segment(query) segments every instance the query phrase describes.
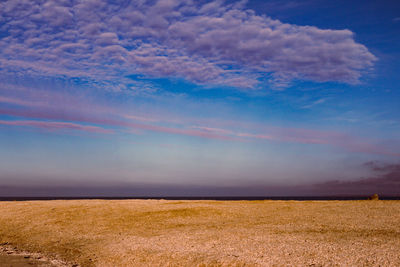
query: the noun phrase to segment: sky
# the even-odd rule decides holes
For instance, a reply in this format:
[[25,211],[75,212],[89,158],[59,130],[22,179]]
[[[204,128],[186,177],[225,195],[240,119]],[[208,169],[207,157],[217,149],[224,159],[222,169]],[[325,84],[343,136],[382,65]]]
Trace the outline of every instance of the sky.
[[74,0],[45,1],[12,0],[0,2],[0,196],[249,196],[364,195],[378,193],[385,195],[400,195],[400,5],[397,0],[371,1],[325,1],[319,0],[289,1],[238,1],[144,0],[132,1]]

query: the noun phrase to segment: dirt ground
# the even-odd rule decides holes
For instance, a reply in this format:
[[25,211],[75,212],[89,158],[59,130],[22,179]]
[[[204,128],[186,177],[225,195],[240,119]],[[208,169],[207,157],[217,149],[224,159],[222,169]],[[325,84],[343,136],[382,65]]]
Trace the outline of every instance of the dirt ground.
[[71,264],[55,259],[51,259],[42,254],[19,250],[17,247],[11,245],[6,242],[1,244],[0,249],[0,266],[3,267],[64,267],[71,266]]
[[[82,266],[293,266],[400,266],[400,201],[192,201],[152,200],[57,200],[49,201],[0,202],[0,244],[47,257],[57,263],[66,262],[71,266],[75,264]],[[0,265],[9,259],[2,255]]]
[[34,267],[38,266],[42,267],[53,266],[37,260],[30,258],[26,258],[25,256],[15,255],[6,255],[0,254],[0,266],[5,267]]

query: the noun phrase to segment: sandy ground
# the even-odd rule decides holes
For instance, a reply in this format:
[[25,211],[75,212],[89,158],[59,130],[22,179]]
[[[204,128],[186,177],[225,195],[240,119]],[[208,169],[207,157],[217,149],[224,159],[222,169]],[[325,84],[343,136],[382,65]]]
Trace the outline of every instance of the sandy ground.
[[9,245],[8,243],[3,243],[0,247],[0,266],[3,267],[62,267],[66,267],[71,265],[71,264],[55,259],[51,259],[42,254],[19,250],[17,247]]
[[8,246],[43,255],[51,259],[83,266],[400,266],[400,201],[177,201],[155,200],[59,200],[53,201],[0,202],[0,243],[8,242]]
[[1,255],[0,253],[0,266],[4,266],[4,267],[8,266],[17,267],[26,267],[39,266],[38,264],[34,264],[37,262],[33,262],[34,260],[31,261],[29,258],[27,259],[22,256],[6,255]]
[[0,254],[0,266],[5,267],[34,267],[38,266],[43,267],[52,266],[54,265],[47,264],[35,259],[30,258],[26,258],[26,256],[14,255],[4,255]]

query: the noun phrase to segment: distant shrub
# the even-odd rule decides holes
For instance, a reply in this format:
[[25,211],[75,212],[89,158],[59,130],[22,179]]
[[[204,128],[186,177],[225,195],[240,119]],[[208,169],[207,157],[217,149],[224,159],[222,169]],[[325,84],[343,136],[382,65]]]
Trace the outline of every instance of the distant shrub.
[[368,200],[379,200],[379,198],[378,194],[373,194],[372,196],[368,197]]

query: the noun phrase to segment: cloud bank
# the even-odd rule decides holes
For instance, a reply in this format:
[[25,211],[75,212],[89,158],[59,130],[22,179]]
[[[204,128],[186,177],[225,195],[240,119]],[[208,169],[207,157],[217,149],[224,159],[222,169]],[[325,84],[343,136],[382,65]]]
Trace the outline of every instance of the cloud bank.
[[[35,180],[35,184],[26,182],[22,185],[14,182],[14,184],[2,184],[0,187],[0,197],[117,197],[228,197],[282,197],[286,196],[299,197],[334,197],[338,198],[343,197],[362,197],[366,199],[367,196],[377,193],[382,197],[400,197],[400,164],[386,164],[378,162],[368,162],[364,165],[371,170],[371,177],[347,181],[330,181],[323,183],[314,184],[310,183],[302,184],[280,185],[273,185],[268,183],[250,184],[246,181],[239,185],[234,185],[218,184],[213,186],[184,184],[167,184],[123,183],[115,181],[105,183],[99,182],[73,182],[69,179],[64,179],[63,183],[52,182],[42,178],[44,180]],[[18,181],[17,176],[7,179],[11,181]]]
[[372,161],[365,163],[365,166],[370,169],[373,173],[372,177],[364,178],[351,181],[331,181],[321,184],[315,185],[315,190],[323,194],[329,194],[329,192],[334,192],[339,195],[371,195],[377,193],[380,195],[393,196],[400,196],[400,163],[388,164]]
[[[105,1],[101,0],[75,1],[45,1],[11,0],[0,3],[0,72],[22,72],[48,76],[79,77],[117,89],[125,88],[129,83],[126,75],[139,74],[155,77],[182,78],[198,84],[231,86],[242,88],[251,88],[259,86],[267,79],[273,86],[286,86],[294,79],[302,79],[320,82],[331,81],[357,84],[363,72],[372,67],[376,57],[370,53],[364,45],[355,42],[353,33],[349,30],[331,30],[308,26],[300,26],[284,23],[264,15],[257,15],[254,11],[246,9],[243,2],[228,4],[222,1],[202,2],[186,0],[134,1]],[[116,78],[122,85],[114,85]]]

